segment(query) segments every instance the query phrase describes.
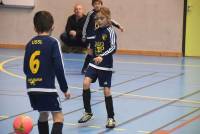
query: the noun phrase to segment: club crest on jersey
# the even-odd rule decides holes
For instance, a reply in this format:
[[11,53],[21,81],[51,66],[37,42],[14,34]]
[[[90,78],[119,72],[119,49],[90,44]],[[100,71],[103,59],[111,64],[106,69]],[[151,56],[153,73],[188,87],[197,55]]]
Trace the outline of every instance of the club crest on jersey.
[[107,34],[103,34],[102,36],[102,40],[105,41],[107,38]]
[[99,54],[103,52],[104,48],[104,43],[102,42],[96,42],[95,45],[95,49],[96,47],[95,52],[97,54]]

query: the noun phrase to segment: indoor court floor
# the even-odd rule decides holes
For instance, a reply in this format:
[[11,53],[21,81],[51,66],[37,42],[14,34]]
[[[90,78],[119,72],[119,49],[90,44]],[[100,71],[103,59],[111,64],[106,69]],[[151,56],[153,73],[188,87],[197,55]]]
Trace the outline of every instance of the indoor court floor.
[[[184,57],[162,57],[148,56],[126,55],[114,55],[114,70],[112,82],[112,94],[114,103],[115,117],[117,124],[115,129],[105,129],[106,117],[106,113],[103,93],[97,82],[92,85],[92,108],[94,115],[94,119],[84,124],[77,124],[78,120],[84,112],[82,98],[82,86],[83,76],[80,72],[85,54],[64,53],[63,55],[65,66],[66,76],[71,94],[72,94],[71,100],[64,100],[63,94],[59,91],[62,102],[62,106],[65,119],[63,130],[63,134],[102,134],[106,133],[113,134],[149,134],[161,130],[167,131],[171,134],[200,134],[200,58]],[[34,124],[31,134],[38,134],[37,127],[38,112],[31,109],[28,97],[26,93],[25,78],[23,71],[23,60],[24,50],[4,49],[0,49],[0,134],[9,134],[13,133],[12,122],[17,115],[24,114],[32,117]],[[50,129],[52,125],[52,121],[50,118]]]

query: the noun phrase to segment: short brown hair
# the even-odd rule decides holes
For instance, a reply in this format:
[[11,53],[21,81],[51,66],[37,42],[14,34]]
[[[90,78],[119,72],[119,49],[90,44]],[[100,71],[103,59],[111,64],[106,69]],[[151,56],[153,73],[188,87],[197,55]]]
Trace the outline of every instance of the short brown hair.
[[38,11],[35,15],[33,20],[34,22],[34,24],[36,32],[40,33],[44,32],[48,32],[51,31],[52,27],[54,23],[53,17],[50,12],[46,11]]
[[93,6],[95,2],[100,2],[101,4],[102,5],[103,5],[103,1],[101,0],[92,0],[92,4]]

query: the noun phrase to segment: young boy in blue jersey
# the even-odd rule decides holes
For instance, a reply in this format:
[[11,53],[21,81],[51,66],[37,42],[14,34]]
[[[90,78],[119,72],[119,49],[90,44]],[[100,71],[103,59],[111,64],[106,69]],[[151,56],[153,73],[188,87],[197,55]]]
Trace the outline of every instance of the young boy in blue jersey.
[[96,14],[96,18],[95,21],[99,28],[95,31],[94,44],[91,45],[91,49],[93,50],[93,57],[86,72],[85,77],[83,83],[83,100],[85,111],[84,115],[81,118],[81,119],[77,122],[82,123],[86,122],[91,119],[93,115],[92,112],[90,103],[91,97],[90,86],[98,77],[100,87],[103,87],[104,89],[105,102],[107,113],[107,120],[106,127],[109,128],[114,128],[115,126],[114,113],[112,96],[111,95],[111,83],[113,64],[113,55],[115,52],[117,48],[116,39],[116,34],[112,26],[111,25],[111,14],[109,9],[105,7],[101,7],[100,11]]
[[[96,27],[95,22],[95,17],[97,13],[98,13],[100,9],[103,5],[103,1],[101,0],[92,0],[92,2],[93,10],[89,11],[87,15],[87,16],[82,32],[82,40],[87,42],[89,44],[87,52],[88,54],[86,56],[81,72],[83,74],[85,74],[85,72],[92,57],[91,54],[92,56],[92,49],[91,51],[90,46],[92,43],[93,39],[92,37],[94,36]],[[111,24],[122,31],[123,32],[124,30],[122,26],[117,22],[113,20],[111,20]]]
[[55,85],[55,77],[57,78],[60,88],[64,94],[67,100],[70,98],[70,94],[68,91],[68,87],[67,82],[65,76],[61,50],[59,41],[53,37],[51,37],[51,32],[53,31],[53,27],[54,21],[52,15],[47,11],[40,11],[35,14],[33,21],[34,23],[34,28],[38,35],[34,37],[30,40],[26,46],[24,60],[24,65],[23,69],[26,76],[26,84],[29,97],[31,105],[34,110],[38,110],[39,114],[38,124],[38,128],[39,134],[49,134],[49,130],[48,121],[49,112],[51,112],[53,119],[53,126],[50,134],[62,134],[62,130],[64,118],[61,107],[61,103]]

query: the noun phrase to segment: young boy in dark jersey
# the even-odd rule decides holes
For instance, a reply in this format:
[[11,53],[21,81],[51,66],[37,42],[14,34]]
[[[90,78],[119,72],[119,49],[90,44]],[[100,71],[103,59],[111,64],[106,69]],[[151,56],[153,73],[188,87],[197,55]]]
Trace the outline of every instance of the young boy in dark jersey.
[[38,35],[34,37],[30,40],[26,46],[24,60],[24,65],[23,69],[26,76],[26,82],[27,90],[32,108],[35,110],[38,110],[39,114],[38,124],[38,128],[39,134],[49,134],[49,130],[48,121],[49,112],[51,112],[53,119],[53,126],[50,134],[62,134],[62,130],[64,118],[62,111],[60,99],[58,95],[57,90],[55,86],[55,77],[57,78],[60,88],[64,94],[67,99],[70,97],[70,93],[68,93],[68,87],[67,82],[65,77],[63,60],[62,59],[62,55],[59,41],[53,37],[51,37],[51,32],[53,31],[53,27],[54,21],[52,15],[47,11],[40,11],[35,14],[33,21],[34,23],[34,28]]
[[101,7],[95,18],[95,22],[98,26],[98,29],[95,31],[94,44],[91,45],[92,52],[92,59],[86,72],[85,77],[83,83],[83,100],[85,111],[85,113],[78,122],[83,123],[89,121],[92,117],[93,116],[90,103],[91,98],[90,87],[91,83],[92,83],[98,79],[99,81],[99,85],[104,88],[105,103],[107,112],[107,120],[106,127],[109,128],[114,128],[115,126],[114,113],[112,96],[111,95],[111,83],[113,64],[113,55],[115,52],[117,48],[116,38],[116,34],[112,26],[111,25],[111,14],[109,9],[105,7]]
[[[92,0],[92,5],[94,9],[88,12],[86,20],[83,28],[82,35],[82,40],[87,42],[89,44],[87,52],[89,54],[87,54],[82,68],[81,73],[84,74],[87,68],[92,56],[91,55],[92,51],[90,47],[90,46],[92,43],[94,34],[95,34],[96,25],[95,22],[95,17],[97,13],[98,13],[100,9],[103,5],[103,1],[101,0]],[[111,20],[111,24],[119,29],[123,32],[124,30],[122,26],[120,24],[113,20]]]

